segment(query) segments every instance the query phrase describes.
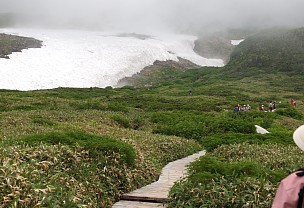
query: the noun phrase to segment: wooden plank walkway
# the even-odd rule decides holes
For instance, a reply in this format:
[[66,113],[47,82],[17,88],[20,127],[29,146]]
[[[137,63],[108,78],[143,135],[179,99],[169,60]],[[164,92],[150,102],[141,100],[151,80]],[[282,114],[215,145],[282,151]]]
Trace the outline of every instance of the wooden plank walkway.
[[201,156],[205,155],[205,151],[200,151],[200,152],[178,160],[171,162],[164,167],[158,181],[136,190],[126,194],[122,196],[120,201],[114,204],[112,208],[145,208],[164,207],[163,204],[168,198],[169,191],[175,182],[181,179],[186,176],[187,171],[186,170],[186,166]]

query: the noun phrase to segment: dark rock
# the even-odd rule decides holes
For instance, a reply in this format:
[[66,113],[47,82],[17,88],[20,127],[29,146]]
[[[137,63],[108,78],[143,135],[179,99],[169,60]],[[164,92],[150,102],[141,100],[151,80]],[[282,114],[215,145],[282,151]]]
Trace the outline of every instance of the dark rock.
[[7,56],[11,54],[14,52],[20,52],[24,49],[33,48],[41,48],[42,44],[42,41],[34,39],[34,38],[25,37],[10,35],[4,34],[0,34],[0,58],[4,58],[8,59],[9,57]]

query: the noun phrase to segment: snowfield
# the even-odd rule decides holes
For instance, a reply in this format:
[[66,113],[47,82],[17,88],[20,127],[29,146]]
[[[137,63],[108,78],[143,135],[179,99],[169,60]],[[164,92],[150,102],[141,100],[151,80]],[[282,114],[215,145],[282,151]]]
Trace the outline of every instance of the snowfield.
[[244,39],[240,39],[242,40],[231,40],[231,44],[235,46],[239,45],[240,43],[244,41]]
[[130,76],[139,72],[145,67],[152,64],[156,60],[162,61],[171,60],[178,61],[177,57],[181,57],[189,60],[196,64],[203,66],[224,66],[223,61],[219,59],[206,59],[196,54],[193,50],[194,46],[195,36],[170,34],[153,35],[145,39],[128,36],[119,36],[117,32],[112,32],[52,30],[4,29],[0,29],[0,33],[10,34],[35,38],[43,41],[43,47],[36,49],[29,49],[9,55],[10,59],[0,59],[0,89],[32,90],[41,89],[50,89],[60,87],[76,87],[81,88],[115,86],[120,79]]

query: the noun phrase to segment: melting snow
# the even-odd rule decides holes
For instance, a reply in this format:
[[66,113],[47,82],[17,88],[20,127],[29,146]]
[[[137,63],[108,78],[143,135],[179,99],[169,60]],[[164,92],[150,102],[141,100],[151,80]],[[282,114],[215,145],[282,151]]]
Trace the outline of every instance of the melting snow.
[[234,45],[238,45],[243,41],[245,40],[243,39],[239,40],[231,40],[231,44]]
[[178,56],[189,60],[196,64],[203,66],[223,66],[223,61],[219,59],[206,59],[196,54],[193,50],[196,37],[185,35],[160,35],[145,39],[140,39],[133,37],[124,37],[114,36],[118,33],[112,33],[85,31],[43,30],[5,29],[0,29],[1,33],[11,34],[36,38],[43,41],[43,47],[36,49],[29,49],[9,55],[10,59],[0,59],[0,89],[34,90],[37,89],[49,89],[59,87],[99,87],[114,86],[121,78],[132,75],[140,71],[146,66],[151,65],[156,59],[161,61],[170,60],[177,61]]

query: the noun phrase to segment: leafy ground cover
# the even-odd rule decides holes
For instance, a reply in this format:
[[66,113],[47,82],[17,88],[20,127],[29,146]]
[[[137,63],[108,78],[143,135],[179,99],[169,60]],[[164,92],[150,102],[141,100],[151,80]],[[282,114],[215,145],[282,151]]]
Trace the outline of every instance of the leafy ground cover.
[[[115,98],[126,94],[126,89],[56,89],[54,90],[23,92],[1,90],[1,105],[0,124],[1,148],[0,167],[1,206],[33,207],[37,206],[48,207],[80,207],[84,206],[93,207],[110,207],[123,194],[156,180],[162,167],[169,162],[201,150],[201,145],[197,142],[173,136],[166,136],[154,134],[149,130],[153,127],[144,111],[126,103],[119,104]],[[127,93],[133,94],[135,90],[127,89]]]
[[189,167],[189,178],[176,184],[170,193],[171,199],[169,203],[169,207],[266,207],[270,207],[280,180],[293,171],[298,169],[303,166],[304,159],[303,154],[298,147],[293,145],[271,144],[255,144],[241,143],[243,144],[223,145],[194,163]]

